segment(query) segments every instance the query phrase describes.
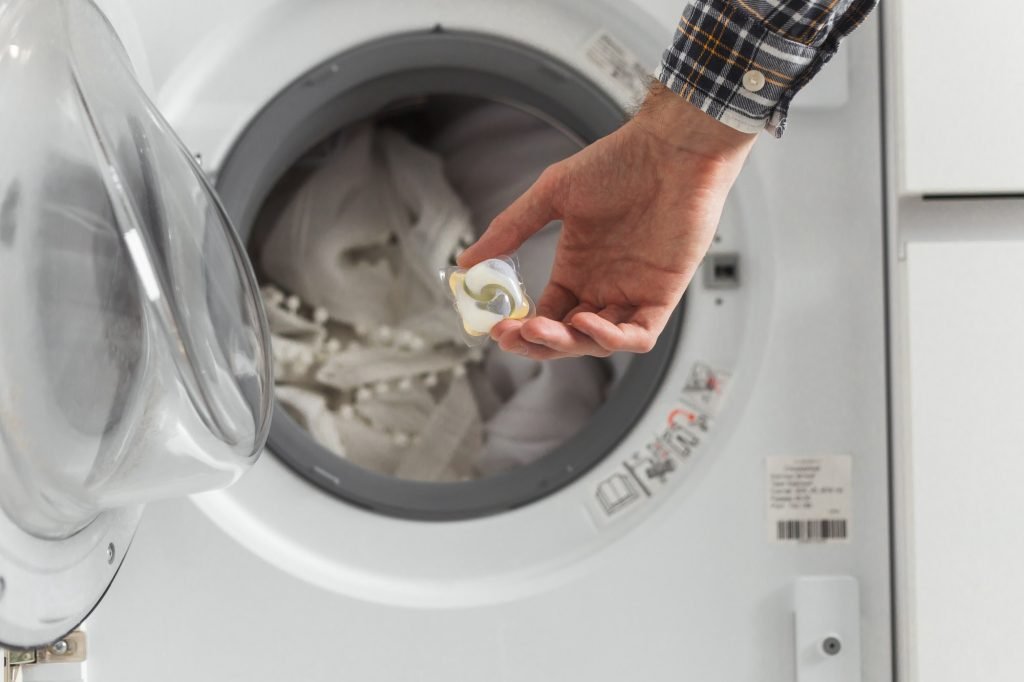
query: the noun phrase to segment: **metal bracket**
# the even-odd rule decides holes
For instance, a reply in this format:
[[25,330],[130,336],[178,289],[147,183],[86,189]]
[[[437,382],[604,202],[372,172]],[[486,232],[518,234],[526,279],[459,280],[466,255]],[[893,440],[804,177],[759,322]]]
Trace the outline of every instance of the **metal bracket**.
[[27,649],[0,649],[3,656],[3,673],[2,682],[21,682],[23,678],[23,673],[26,667],[56,663],[80,663],[85,661],[87,652],[85,632],[76,630],[46,647]]

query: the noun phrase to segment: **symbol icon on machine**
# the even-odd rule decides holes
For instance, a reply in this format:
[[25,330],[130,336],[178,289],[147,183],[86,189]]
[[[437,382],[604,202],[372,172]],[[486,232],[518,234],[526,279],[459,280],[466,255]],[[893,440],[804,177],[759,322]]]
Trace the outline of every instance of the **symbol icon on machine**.
[[711,427],[713,412],[718,409],[728,377],[725,373],[712,370],[708,364],[698,363],[693,366],[681,393],[680,399],[667,415],[666,426],[639,450],[621,462],[621,469],[612,473],[597,486],[595,500],[604,517],[608,518],[649,498],[677,478]]
[[645,477],[664,483],[667,476],[671,473],[676,470],[676,464],[674,460],[666,458],[655,460],[649,460],[647,466],[642,470]]
[[625,473],[616,473],[602,482],[598,487],[596,496],[599,503],[606,514],[611,515],[640,498],[640,495],[633,481]]
[[681,405],[669,413],[668,420],[669,429],[687,429],[698,430],[706,433],[709,429],[709,416],[697,412],[688,406]]
[[684,461],[689,458],[699,441],[695,436],[680,428],[672,428],[660,436],[657,445],[672,452]]
[[645,452],[635,453],[623,463],[625,468],[648,496],[652,495],[652,490],[660,487],[667,483],[668,478],[677,468],[677,464],[666,450],[652,443],[648,445]]
[[683,401],[694,406],[703,413],[712,416],[716,414],[720,406],[729,378],[728,374],[712,369],[710,365],[703,363],[696,363],[692,368],[682,390],[681,396]]

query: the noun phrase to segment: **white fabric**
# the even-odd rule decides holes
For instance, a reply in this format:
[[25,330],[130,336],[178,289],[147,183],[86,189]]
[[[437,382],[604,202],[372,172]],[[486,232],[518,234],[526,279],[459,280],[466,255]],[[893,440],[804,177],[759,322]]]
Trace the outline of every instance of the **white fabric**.
[[366,125],[353,129],[339,142],[339,149],[296,193],[263,246],[260,263],[270,279],[312,306],[325,308],[333,319],[354,325],[395,325],[400,319],[406,328],[419,333],[431,342],[459,339],[456,316],[437,285],[437,270],[445,265],[463,237],[472,231],[467,210],[445,181],[440,159],[391,131],[376,132]]
[[544,363],[532,379],[522,384],[505,405],[487,424],[487,440],[485,452],[477,466],[481,473],[487,475],[536,460],[582,429],[593,413],[604,400],[604,389],[609,378],[603,362],[594,358],[576,358]]
[[[365,468],[402,478],[430,481],[466,480],[531,462],[581,429],[603,399],[609,373],[602,360],[576,359],[541,364],[494,349],[467,349],[461,341],[460,322],[436,273],[548,165],[576,149],[561,133],[523,113],[496,105],[481,107],[452,122],[436,139],[448,162],[392,131],[362,126],[345,133],[337,148],[295,193],[264,244],[259,263],[274,286],[263,289],[273,338],[278,398],[318,442]],[[558,233],[555,225],[535,237],[518,253],[528,292],[538,295],[548,275]],[[470,201],[464,205],[448,180]]]
[[481,230],[529,187],[546,167],[575,153],[582,146],[562,132],[531,115],[506,105],[495,104],[478,107],[456,118],[440,132],[431,145],[445,159],[447,176],[453,188],[470,209],[474,223]]

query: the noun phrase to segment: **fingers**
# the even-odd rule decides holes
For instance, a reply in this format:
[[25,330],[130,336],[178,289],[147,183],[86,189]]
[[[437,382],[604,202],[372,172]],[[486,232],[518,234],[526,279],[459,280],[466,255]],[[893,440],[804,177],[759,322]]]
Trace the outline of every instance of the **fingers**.
[[597,343],[594,339],[578,330],[564,323],[541,317],[537,317],[525,322],[520,329],[520,334],[524,340],[533,344],[549,348],[567,356],[591,355],[597,357],[607,357],[612,352]]
[[552,360],[567,357],[567,354],[546,346],[528,341],[521,335],[521,329],[524,323],[520,321],[504,321],[492,329],[491,335],[502,350],[524,356],[534,360]]
[[602,347],[610,351],[621,351],[637,353],[647,353],[654,347],[663,324],[655,328],[648,327],[633,321],[616,323],[598,314],[591,312],[582,312],[575,315],[571,320],[573,327],[594,340]]
[[458,259],[458,264],[462,267],[469,267],[483,260],[509,254],[517,250],[526,239],[553,220],[559,217],[553,206],[553,201],[558,189],[557,175],[549,167],[528,190],[493,220],[488,228],[478,241],[463,252]]
[[647,353],[653,348],[671,311],[644,309],[639,310],[618,306],[611,306],[600,310],[581,304],[569,311],[567,323],[544,317],[537,317],[522,321],[505,320],[492,329],[491,335],[503,350],[516,353],[537,360],[545,360],[586,355],[597,357],[607,357],[615,352]]
[[502,350],[518,354],[537,360],[545,360],[586,355],[597,357],[608,357],[612,352],[600,346],[594,339],[563,323],[542,316],[524,321],[503,321],[492,329],[491,335]]

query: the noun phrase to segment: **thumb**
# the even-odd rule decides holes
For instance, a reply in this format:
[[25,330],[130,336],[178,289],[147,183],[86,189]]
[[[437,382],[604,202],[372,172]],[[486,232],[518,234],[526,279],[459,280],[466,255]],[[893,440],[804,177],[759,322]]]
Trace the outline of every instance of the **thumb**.
[[466,249],[457,260],[460,267],[469,267],[484,260],[509,254],[515,251],[531,236],[559,216],[553,205],[559,183],[558,174],[553,167],[548,167],[528,190],[493,220],[485,232],[476,243]]

